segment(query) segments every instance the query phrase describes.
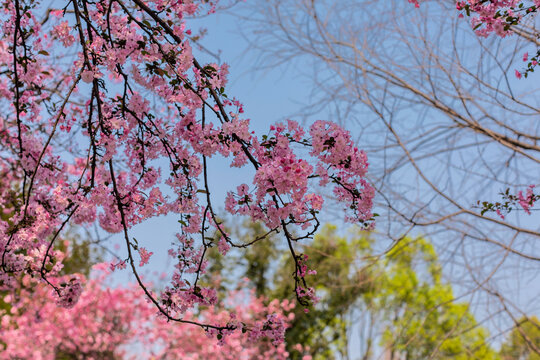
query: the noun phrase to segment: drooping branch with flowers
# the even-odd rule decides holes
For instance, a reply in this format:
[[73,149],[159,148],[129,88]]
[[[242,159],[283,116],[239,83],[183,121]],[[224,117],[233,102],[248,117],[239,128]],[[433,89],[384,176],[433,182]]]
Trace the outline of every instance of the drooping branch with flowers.
[[[184,316],[191,308],[216,304],[216,289],[199,285],[199,278],[205,272],[207,248],[217,245],[223,254],[231,247],[245,247],[264,238],[255,239],[250,243],[238,243],[228,234],[215,210],[209,178],[208,158],[220,156],[231,161],[231,170],[250,166],[254,174],[252,184],[240,184],[227,195],[226,209],[229,213],[245,215],[266,225],[269,234],[280,232],[287,243],[296,268],[291,270],[298,301],[305,307],[316,301],[316,295],[305,279],[306,265],[304,256],[295,250],[295,243],[313,236],[319,225],[318,214],[325,200],[314,190],[318,186],[332,186],[335,197],[346,205],[347,220],[361,223],[367,228],[374,226],[371,210],[374,191],[365,178],[368,166],[366,154],[357,148],[347,132],[332,122],[317,121],[306,131],[294,121],[272,125],[268,134],[258,137],[250,128],[250,120],[243,117],[243,103],[226,94],[228,68],[226,64],[201,63],[194,56],[187,17],[214,12],[216,2],[161,0],[54,1],[52,9],[34,0],[2,1],[0,53],[0,103],[4,110],[0,116],[0,209],[5,215],[0,222],[0,291],[17,289],[19,279],[24,275],[51,288],[58,305],[68,308],[75,306],[85,288],[78,277],[56,277],[62,266],[62,253],[55,249],[55,242],[69,225],[89,226],[97,223],[104,231],[123,234],[126,258],[111,264],[111,269],[129,267],[146,296],[164,319],[197,325],[219,337],[241,328],[232,322],[210,323]],[[132,227],[150,218],[167,214],[177,214],[179,226],[174,247],[168,250],[176,265],[171,283],[159,294],[148,288],[140,277],[138,267],[151,261],[152,249],[143,239],[136,240],[129,234]],[[283,338],[268,325],[265,332],[278,340]],[[246,325],[243,329],[252,332],[258,327]]]

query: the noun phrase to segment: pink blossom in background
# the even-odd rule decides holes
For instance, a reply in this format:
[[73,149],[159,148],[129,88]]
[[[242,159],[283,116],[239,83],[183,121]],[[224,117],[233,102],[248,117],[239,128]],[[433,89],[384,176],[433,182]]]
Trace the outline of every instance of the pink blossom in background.
[[[125,359],[240,359],[286,359],[288,355],[283,344],[284,332],[294,315],[290,312],[295,305],[287,301],[271,301],[268,305],[248,291],[232,292],[226,302],[227,308],[209,308],[201,312],[200,316],[210,323],[232,323],[245,328],[247,337],[240,332],[224,334],[218,344],[211,330],[206,335],[204,330],[188,325],[171,322],[156,316],[155,308],[144,299],[142,292],[137,286],[105,288],[108,281],[107,264],[98,264],[90,280],[81,279],[85,288],[77,303],[66,309],[58,308],[54,301],[55,297],[47,286],[40,285],[30,288],[22,287],[19,296],[7,295],[2,300],[10,306],[9,312],[0,309],[0,342],[6,346],[0,353],[0,359],[11,359],[15,358],[53,360],[61,354],[65,357],[70,355],[92,359],[118,358]],[[196,315],[188,312],[185,318],[190,319]]]

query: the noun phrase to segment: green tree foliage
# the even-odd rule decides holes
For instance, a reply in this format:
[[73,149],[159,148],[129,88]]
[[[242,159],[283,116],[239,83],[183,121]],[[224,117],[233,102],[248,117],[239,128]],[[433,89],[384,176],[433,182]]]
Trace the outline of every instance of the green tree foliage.
[[[309,246],[305,246],[304,252],[308,257],[308,263],[310,267],[316,269],[317,274],[310,279],[310,285],[315,287],[321,301],[306,314],[300,306],[295,307],[295,319],[287,334],[288,343],[290,347],[297,343],[302,344],[315,359],[327,359],[334,358],[338,355],[346,356],[348,344],[347,338],[348,316],[355,305],[373,286],[373,278],[372,269],[362,266],[359,261],[367,251],[369,244],[369,238],[359,236],[349,240],[343,237],[336,236],[336,227],[329,226],[324,228]],[[273,297],[292,296],[294,289],[286,280],[294,269],[294,264],[284,256],[273,280],[274,288],[268,296]],[[300,352],[290,348],[291,357],[301,359]]]
[[404,238],[377,265],[381,270],[372,292],[363,296],[364,300],[380,317],[384,326],[381,345],[385,346],[390,353],[392,358],[396,358],[397,354],[408,359],[498,359],[498,354],[486,343],[488,332],[478,324],[470,311],[468,303],[455,301],[451,286],[442,281],[441,267],[432,244],[426,238]]
[[[478,324],[470,311],[468,303],[455,301],[451,285],[443,282],[441,266],[432,244],[425,238],[405,238],[383,256],[379,256],[373,247],[373,240],[368,233],[357,231],[347,237],[339,236],[336,226],[325,226],[311,243],[303,246],[303,253],[307,255],[309,267],[317,270],[317,275],[310,277],[310,286],[316,287],[320,302],[306,313],[300,305],[295,308],[295,319],[287,333],[287,342],[292,359],[300,359],[307,354],[316,359],[352,358],[365,359],[377,359],[382,353],[389,359],[500,359],[499,355],[487,344],[488,332]],[[244,263],[244,275],[252,281],[258,295],[264,295],[269,299],[286,296],[293,298],[293,288],[287,280],[295,268],[285,255],[286,248],[275,241],[262,241],[241,254],[234,263]],[[248,224],[243,229],[246,243],[264,233],[264,228],[257,224]],[[353,326],[362,327],[369,326],[359,345],[348,337]],[[360,313],[367,314],[368,323],[352,323],[351,319]],[[294,344],[302,344],[302,350]]]
[[507,341],[502,345],[501,352],[502,360],[540,360],[540,322],[537,317],[533,316],[529,318],[524,317],[518,321],[515,327],[509,335]]
[[104,253],[97,247],[93,245],[92,241],[83,238],[78,234],[72,231],[67,233],[66,236],[67,240],[60,242],[58,242],[55,248],[62,251],[67,255],[63,262],[63,267],[60,274],[62,275],[67,274],[81,273],[87,277],[89,277],[91,269],[93,265],[102,261]]

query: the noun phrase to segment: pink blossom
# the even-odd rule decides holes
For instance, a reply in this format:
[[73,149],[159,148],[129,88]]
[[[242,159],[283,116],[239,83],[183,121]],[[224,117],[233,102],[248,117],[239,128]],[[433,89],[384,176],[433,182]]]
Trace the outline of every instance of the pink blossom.
[[60,284],[57,293],[55,290],[55,295],[57,295],[57,305],[68,309],[73,307],[76,305],[83,290],[79,279],[75,278],[71,278],[68,282]]
[[140,261],[139,266],[141,266],[141,267],[148,263],[150,258],[153,254],[153,252],[148,252],[146,248],[142,247],[139,247],[138,250],[140,257]]
[[218,243],[218,247],[219,251],[222,255],[226,255],[229,249],[230,249],[230,245],[227,242],[225,238],[221,237]]
[[81,75],[82,80],[87,83],[91,83],[92,82],[94,78],[94,74],[93,71],[89,70],[84,70]]
[[[293,319],[292,306],[288,301],[266,303],[251,292],[231,292],[226,301],[233,312],[226,311],[221,305],[201,310],[203,316],[216,324],[229,324],[247,332],[224,330],[222,340],[217,340],[217,332],[209,330],[206,337],[203,330],[190,325],[168,322],[155,316],[155,309],[140,296],[140,291],[136,286],[105,288],[109,279],[106,272],[94,270],[91,279],[86,282],[86,291],[81,294],[77,303],[70,303],[69,309],[56,307],[54,296],[44,284],[37,284],[33,289],[21,288],[19,300],[9,296],[2,299],[11,306],[10,314],[0,309],[0,341],[2,345],[1,360],[14,358],[54,360],[58,352],[91,358],[132,358],[126,349],[136,343],[141,345],[136,355],[136,359],[169,358],[202,358],[212,360],[222,359],[224,353],[242,359],[253,359],[264,353],[267,358],[284,360],[289,356],[285,350],[284,333]],[[187,320],[193,319],[195,315],[191,313],[186,315]]]
[[55,26],[53,30],[53,33],[62,42],[63,46],[68,47],[72,45],[75,41],[75,37],[71,34],[71,30],[72,30],[67,21],[64,21],[60,23],[61,24]]
[[531,185],[527,188],[526,195],[523,195],[523,192],[521,191],[518,192],[518,202],[525,212],[530,215],[530,208],[534,205],[535,199],[533,191],[535,185]]
[[[319,222],[317,215],[327,200],[317,193],[319,186],[328,186],[343,207],[345,220],[363,224],[367,228],[374,226],[371,212],[374,190],[366,178],[368,167],[367,155],[356,147],[349,133],[336,124],[318,120],[307,131],[294,120],[274,124],[264,136],[256,136],[239,100],[225,95],[229,71],[228,66],[195,60],[185,18],[212,12],[212,4],[200,1],[155,1],[145,2],[149,9],[133,4],[127,9],[115,3],[110,7],[101,1],[87,2],[81,17],[53,10],[53,25],[42,26],[34,8],[27,8],[21,16],[12,2],[5,2],[0,52],[7,64],[24,53],[24,46],[12,46],[13,38],[31,50],[26,54],[29,66],[16,65],[19,85],[2,88],[2,98],[20,121],[3,121],[0,138],[3,155],[0,160],[0,207],[5,214],[0,221],[0,246],[5,273],[0,274],[0,292],[17,293],[21,277],[35,286],[46,278],[55,297],[52,301],[64,307],[75,307],[78,299],[85,299],[87,307],[94,307],[83,287],[83,279],[76,274],[59,277],[66,254],[55,249],[64,229],[74,224],[120,234],[129,249],[137,249],[140,267],[148,264],[153,253],[135,242],[131,235],[133,227],[155,217],[168,215],[177,219],[178,233],[168,254],[175,263],[169,282],[159,294],[146,291],[151,304],[163,304],[153,310],[165,317],[187,317],[204,307],[216,306],[219,296],[214,288],[194,283],[207,269],[207,237],[212,233],[223,234],[217,245],[224,255],[234,242],[226,233],[215,212],[218,207],[208,174],[210,157],[230,163],[233,168],[251,168],[253,176],[231,187],[224,204],[229,214],[247,216],[252,221],[260,221],[273,233],[282,234],[292,244],[312,236]],[[286,323],[276,312],[267,311],[250,333],[255,340],[268,335],[276,344],[281,342]],[[136,252],[108,264],[109,272],[136,262]],[[315,273],[302,258],[296,258],[297,274],[291,281]],[[314,289],[306,285],[297,288],[297,297],[313,303],[317,300]],[[239,341],[238,327],[223,327],[218,335]],[[57,50],[68,46],[70,59],[47,55],[46,46]],[[122,293],[111,291],[114,296],[122,297]],[[91,291],[101,294],[92,284]],[[98,306],[96,312],[108,312]]]

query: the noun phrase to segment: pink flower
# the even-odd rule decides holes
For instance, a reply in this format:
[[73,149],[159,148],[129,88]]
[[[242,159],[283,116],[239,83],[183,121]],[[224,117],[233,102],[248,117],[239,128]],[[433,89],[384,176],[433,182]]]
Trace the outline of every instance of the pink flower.
[[518,70],[515,70],[515,75],[517,79],[521,79],[522,75]]
[[530,208],[534,205],[535,199],[535,197],[533,191],[535,185],[531,185],[527,188],[526,195],[524,196],[522,191],[518,191],[518,202],[519,204],[528,215],[530,215]]
[[523,60],[525,63],[528,59],[528,52],[525,52],[523,55]]
[[230,248],[230,246],[227,241],[227,240],[223,237],[222,236],[218,243],[218,247],[219,251],[222,255],[226,255]]
[[75,41],[75,37],[71,34],[71,29],[67,21],[62,22],[53,28],[53,34],[61,41],[64,46],[64,47],[68,47],[72,45]]
[[153,252],[149,252],[143,247],[139,247],[138,251],[141,259],[139,265],[141,267],[148,263],[150,258],[153,254]]
[[55,293],[58,297],[56,302],[58,306],[65,308],[71,308],[75,306],[78,301],[83,289],[81,285],[80,280],[76,278],[72,278],[68,283],[61,283],[58,290],[59,291]]
[[87,83],[91,83],[93,81],[94,77],[94,72],[90,70],[84,70],[81,75],[81,79],[85,82]]

